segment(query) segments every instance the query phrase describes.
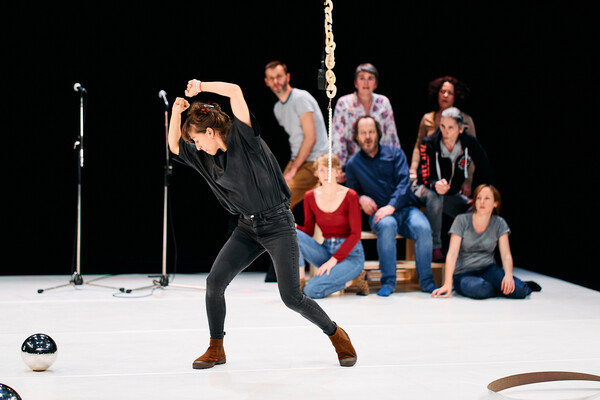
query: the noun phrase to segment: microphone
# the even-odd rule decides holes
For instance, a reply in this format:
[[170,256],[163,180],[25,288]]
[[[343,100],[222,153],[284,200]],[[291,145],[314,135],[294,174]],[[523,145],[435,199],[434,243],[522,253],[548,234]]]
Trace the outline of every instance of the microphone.
[[166,97],[166,91],[162,90],[161,89],[158,95],[160,99],[161,97],[167,107],[169,105],[168,101]]
[[324,62],[325,61],[321,61],[321,68],[318,69],[317,76],[317,86],[318,90],[326,90],[327,85],[326,78],[326,72]]
[[73,87],[76,92],[86,92],[86,89],[81,86],[81,84],[77,83],[75,83]]

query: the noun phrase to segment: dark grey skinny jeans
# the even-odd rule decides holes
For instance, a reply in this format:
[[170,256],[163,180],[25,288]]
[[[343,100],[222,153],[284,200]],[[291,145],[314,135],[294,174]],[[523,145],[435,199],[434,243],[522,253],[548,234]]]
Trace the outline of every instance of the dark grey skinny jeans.
[[299,252],[294,217],[285,203],[271,209],[252,216],[240,215],[237,226],[219,253],[214,262],[206,281],[206,307],[211,339],[222,339],[224,335],[224,323],[226,312],[225,291],[231,281],[265,251],[269,253],[273,263],[277,277],[277,283],[281,298],[287,307],[297,312],[316,325],[327,335],[333,335],[336,329],[336,325],[316,302],[302,293],[299,284],[299,271],[298,264]]

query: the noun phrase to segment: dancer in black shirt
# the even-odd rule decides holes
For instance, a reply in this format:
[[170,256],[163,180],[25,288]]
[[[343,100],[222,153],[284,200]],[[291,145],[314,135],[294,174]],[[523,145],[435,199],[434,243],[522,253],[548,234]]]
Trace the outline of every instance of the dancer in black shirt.
[[[223,345],[225,310],[225,290],[233,278],[253,262],[258,256],[267,251],[272,259],[276,271],[278,288],[284,304],[318,326],[331,340],[337,352],[340,366],[353,366],[356,362],[356,353],[346,332],[332,321],[319,305],[300,291],[298,263],[299,256],[294,217],[289,209],[290,193],[275,157],[261,137],[259,127],[249,110],[240,87],[234,84],[223,82],[203,82],[194,79],[189,81],[185,94],[190,98],[201,92],[211,92],[229,98],[233,117],[222,111],[219,105],[196,102],[191,105],[183,98],[177,98],[173,105],[168,140],[174,159],[191,167],[202,175],[224,208],[238,217],[238,225],[216,258],[207,278],[206,287],[206,305],[210,334],[209,349],[192,364],[194,369],[210,368],[226,361]],[[182,127],[181,115],[186,109],[187,117]]]

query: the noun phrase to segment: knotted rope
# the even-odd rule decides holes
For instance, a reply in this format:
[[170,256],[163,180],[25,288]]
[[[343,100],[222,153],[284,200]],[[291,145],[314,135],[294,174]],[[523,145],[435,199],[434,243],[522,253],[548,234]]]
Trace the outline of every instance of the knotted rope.
[[336,96],[337,90],[335,85],[336,79],[333,69],[335,65],[334,51],[336,46],[334,40],[332,28],[332,18],[333,0],[326,0],[325,3],[325,65],[327,69],[325,77],[327,83],[326,90],[327,97],[329,98],[328,113],[328,121],[329,125],[328,129],[329,147],[328,174],[328,182],[331,182],[331,172],[332,142],[332,115],[333,111],[332,106],[332,99]]

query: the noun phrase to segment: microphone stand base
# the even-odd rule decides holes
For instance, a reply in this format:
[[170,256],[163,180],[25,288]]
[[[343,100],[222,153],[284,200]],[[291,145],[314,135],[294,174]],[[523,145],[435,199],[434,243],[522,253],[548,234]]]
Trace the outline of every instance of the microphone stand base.
[[153,285],[146,286],[132,289],[129,289],[127,293],[134,291],[148,289],[161,288],[165,288],[169,286],[194,289],[202,290],[206,290],[206,288],[202,286],[185,285],[177,284],[170,283],[167,275],[152,275],[148,278],[160,278],[153,280]]
[[84,282],[83,276],[77,273],[73,273],[71,280],[68,283],[56,286],[43,289],[38,289],[36,293],[42,293],[46,291],[60,288],[70,286],[79,286],[86,285],[106,288],[120,291],[121,292],[128,293],[132,290],[128,289],[115,287],[105,285],[101,285],[96,283],[91,283],[99,279],[103,279],[104,277],[97,278],[90,281]]

